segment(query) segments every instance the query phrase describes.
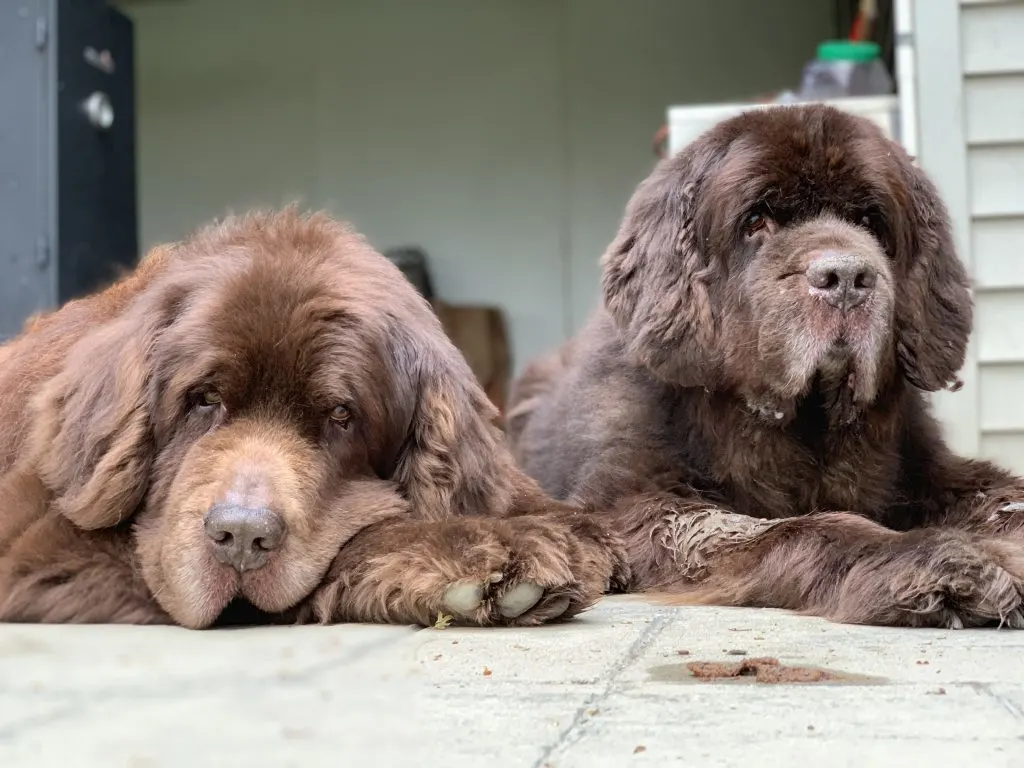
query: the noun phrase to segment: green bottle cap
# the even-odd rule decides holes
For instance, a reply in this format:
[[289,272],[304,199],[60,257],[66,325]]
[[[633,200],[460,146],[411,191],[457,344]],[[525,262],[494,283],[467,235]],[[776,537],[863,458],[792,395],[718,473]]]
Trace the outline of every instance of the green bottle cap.
[[878,58],[880,54],[880,47],[878,43],[867,41],[837,40],[829,40],[820,43],[817,49],[817,59],[827,61],[867,61]]

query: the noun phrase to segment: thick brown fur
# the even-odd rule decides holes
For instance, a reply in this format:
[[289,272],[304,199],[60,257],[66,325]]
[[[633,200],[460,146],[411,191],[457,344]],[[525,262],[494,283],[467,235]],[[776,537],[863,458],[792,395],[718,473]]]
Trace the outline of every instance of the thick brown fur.
[[1024,481],[990,463],[958,457],[946,447],[924,393],[956,386],[972,325],[972,302],[966,272],[956,254],[946,210],[934,186],[906,153],[869,122],[825,106],[755,110],[722,122],[657,167],[630,200],[620,229],[603,258],[603,306],[567,348],[530,366],[514,387],[508,420],[514,450],[523,467],[551,494],[599,508],[626,539],[635,590],[670,592],[672,601],[790,608],[846,622],[953,627],[995,623],[1024,628]]
[[[133,273],[101,292],[29,321],[23,334],[0,349],[0,621],[174,623],[198,629],[225,622],[359,621],[432,623],[441,611],[469,623],[530,625],[577,615],[624,575],[620,543],[593,518],[549,498],[514,465],[490,404],[430,308],[398,270],[355,232],[325,215],[285,210],[232,217],[151,253]],[[261,535],[252,554],[232,560],[227,545],[235,541],[210,522],[215,511],[279,526],[273,540]]]

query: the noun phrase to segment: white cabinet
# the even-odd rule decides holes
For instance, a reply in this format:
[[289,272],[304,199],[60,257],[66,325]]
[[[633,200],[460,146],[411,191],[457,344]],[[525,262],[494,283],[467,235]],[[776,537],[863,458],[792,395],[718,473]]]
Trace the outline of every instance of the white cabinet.
[[[748,110],[762,108],[784,108],[784,105],[745,103],[717,104],[675,106],[668,108],[668,152],[674,154],[714,124],[722,120]],[[837,99],[824,102],[875,121],[891,139],[898,137],[898,103],[895,96],[878,96]]]

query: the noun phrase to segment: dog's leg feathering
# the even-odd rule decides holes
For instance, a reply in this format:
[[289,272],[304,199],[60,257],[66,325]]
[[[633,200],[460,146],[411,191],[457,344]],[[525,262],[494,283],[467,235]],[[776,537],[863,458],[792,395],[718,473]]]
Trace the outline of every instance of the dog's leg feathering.
[[821,513],[769,521],[736,514],[701,501],[667,497],[639,499],[632,507],[629,551],[634,574],[640,577],[632,586],[670,604],[707,604],[791,609],[847,623],[958,628],[990,624],[1024,629],[1024,544],[952,529],[929,528],[895,532],[855,514]]
[[528,626],[568,619],[589,607],[608,589],[619,565],[619,555],[598,525],[587,526],[582,516],[579,526],[557,516],[525,515],[506,518],[460,517],[439,521],[390,520],[367,527],[342,548],[326,579],[299,612],[301,621],[407,623],[431,626],[441,616],[450,616],[457,622],[483,626],[499,625]]

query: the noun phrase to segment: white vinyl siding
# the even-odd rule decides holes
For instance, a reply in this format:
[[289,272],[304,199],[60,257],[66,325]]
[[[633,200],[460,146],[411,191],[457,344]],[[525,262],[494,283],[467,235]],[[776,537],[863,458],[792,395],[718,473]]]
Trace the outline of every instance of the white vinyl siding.
[[[936,172],[944,193],[962,177],[964,191],[955,195],[951,213],[976,291],[975,336],[964,377],[966,385],[962,393],[939,396],[940,412],[960,446],[979,456],[994,459],[1008,468],[1024,473],[1024,2],[1017,0],[917,0],[914,7],[919,99],[920,162],[927,170]],[[954,57],[955,69],[946,62],[937,72],[929,68],[943,54]],[[946,90],[946,100],[936,94],[937,88]],[[955,397],[966,399],[954,405]],[[930,39],[945,35],[947,40]]]

